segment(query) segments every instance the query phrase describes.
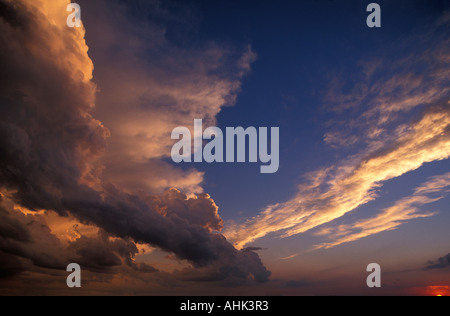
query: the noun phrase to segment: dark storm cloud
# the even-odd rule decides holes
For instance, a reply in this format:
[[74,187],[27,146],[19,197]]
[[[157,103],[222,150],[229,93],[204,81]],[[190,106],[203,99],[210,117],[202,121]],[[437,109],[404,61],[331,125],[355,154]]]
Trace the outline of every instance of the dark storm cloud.
[[27,269],[20,259],[19,257],[5,253],[2,251],[0,251],[0,279],[9,277],[17,275],[27,270]]
[[18,221],[10,216],[8,212],[0,206],[0,237],[7,239],[13,239],[22,242],[31,242],[31,237],[28,230]]
[[72,244],[70,249],[77,255],[72,261],[76,262],[84,268],[88,267],[89,268],[95,271],[100,271],[114,267],[120,266],[122,262],[121,261],[118,255],[117,255],[110,249],[111,245],[106,242],[100,243],[98,239],[82,237]]
[[0,1],[0,17],[9,23],[10,25],[15,26],[19,26],[26,22],[21,18],[17,9],[16,9],[12,7],[16,4],[8,4],[4,1]]
[[0,219],[2,223],[0,226],[0,252],[5,256],[0,264],[2,273],[7,275],[20,271],[31,270],[30,264],[41,268],[54,269],[65,269],[64,260],[65,255],[61,244],[57,238],[51,234],[50,230],[47,225],[34,216],[28,216],[16,211],[5,208],[0,206]]
[[441,257],[434,261],[429,261],[424,269],[425,270],[440,269],[449,268],[450,266],[450,253],[445,256]]
[[132,240],[119,238],[111,239],[109,235],[100,229],[98,236],[90,237],[83,236],[70,243],[68,250],[70,262],[77,262],[84,269],[95,272],[106,273],[118,273],[117,268],[123,265],[130,267],[136,271],[147,273],[157,272],[158,270],[148,264],[142,263],[135,263],[133,259],[139,252],[135,244]]
[[242,250],[248,251],[252,251],[256,252],[257,251],[264,250],[267,248],[255,247],[246,247]]
[[130,239],[111,238],[105,231],[100,230],[96,236],[82,236],[72,241],[67,245],[63,243],[52,233],[43,216],[39,215],[23,214],[13,209],[0,207],[0,251],[2,255],[0,262],[0,276],[11,276],[23,271],[31,271],[35,268],[54,269],[64,271],[68,263],[77,262],[85,270],[100,273],[117,273],[122,265],[127,266],[136,271],[147,273],[158,271],[145,263],[135,263],[133,259],[139,253],[136,244]]
[[[225,276],[244,278],[252,277],[258,281],[266,281],[270,273],[263,265],[257,254],[249,250],[237,251],[222,235],[211,231],[221,229],[222,223],[213,200],[206,194],[191,198],[174,189],[161,195],[142,195],[126,193],[112,184],[104,184],[99,177],[102,166],[95,161],[106,149],[108,130],[90,114],[95,98],[96,86],[91,82],[92,68],[82,36],[82,31],[68,29],[59,15],[53,16],[48,12],[33,10],[30,4],[25,1],[0,1],[9,11],[8,16],[26,14],[27,24],[17,29],[11,19],[0,18],[0,68],[2,72],[0,90],[0,186],[2,193],[19,205],[32,210],[53,210],[63,216],[70,214],[83,223],[95,224],[110,235],[123,238],[121,242],[112,242],[102,237],[95,240],[82,238],[70,245],[67,256],[58,257],[53,255],[62,247],[44,224],[36,231],[33,240],[39,240],[38,233],[48,237],[48,250],[43,251],[31,243],[25,227],[20,225],[13,219],[6,219],[0,227],[2,239],[1,251],[23,258],[28,258],[36,265],[48,268],[65,269],[64,258],[75,258],[93,270],[106,270],[119,266],[122,260],[138,271],[153,272],[152,266],[134,265],[129,261],[136,253],[135,245],[125,240],[146,243],[174,253],[178,258],[188,260],[193,266]],[[52,8],[64,7],[65,1],[51,1]],[[18,12],[19,4],[28,8]],[[49,4],[43,0],[33,4]],[[54,17],[57,22],[50,22]]]
[[221,281],[225,281],[230,284],[235,285],[243,284],[243,280],[250,278],[258,282],[265,282],[271,274],[263,265],[258,255],[253,251],[244,249],[240,251],[232,250],[229,243],[225,241],[225,238],[221,236],[224,248],[219,257],[214,264],[196,269],[185,269],[179,272],[178,277],[183,280],[192,281],[214,282]]

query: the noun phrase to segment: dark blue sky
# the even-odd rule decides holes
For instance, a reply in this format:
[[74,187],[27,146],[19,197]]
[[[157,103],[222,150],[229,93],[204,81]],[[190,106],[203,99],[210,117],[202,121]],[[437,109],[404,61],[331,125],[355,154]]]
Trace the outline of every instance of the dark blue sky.
[[[273,273],[275,279],[312,280],[312,284],[334,284],[338,290],[351,279],[357,289],[367,263],[376,262],[389,267],[393,281],[401,271],[421,270],[428,260],[448,254],[449,220],[447,191],[450,149],[445,125],[448,118],[448,48],[449,34],[447,9],[450,1],[377,1],[381,7],[381,28],[369,28],[366,24],[368,1],[130,1],[121,1],[124,27],[118,24],[116,41],[109,37],[111,32],[98,27],[103,19],[93,12],[100,10],[90,2],[81,4],[89,13],[85,20],[87,27],[87,42],[95,67],[94,78],[102,89],[113,96],[125,86],[124,97],[104,98],[109,94],[100,92],[95,115],[112,130],[108,159],[113,160],[104,170],[107,179],[134,189],[145,190],[144,178],[150,182],[185,185],[192,170],[204,172],[204,177],[194,179],[219,207],[219,215],[224,221],[223,235],[238,248],[246,246],[261,247],[260,257]],[[280,168],[276,174],[260,174],[260,163],[172,163],[167,148],[170,132],[180,121],[193,128],[193,112],[196,118],[213,114],[219,127],[280,127]],[[204,112],[196,112],[197,94],[215,96],[215,83],[219,87],[230,81],[242,84],[234,106],[222,107],[222,98],[212,98]],[[240,70],[236,64],[249,48],[257,57],[243,78],[232,73]],[[155,252],[144,258],[149,262],[158,261],[163,266],[173,264],[164,253]],[[187,171],[178,178],[170,178],[173,171],[160,164],[151,165],[160,159],[175,169]],[[112,64],[122,71],[115,84],[108,86],[115,73],[108,73]],[[137,154],[151,157],[149,165],[140,161],[133,167]],[[427,285],[429,274],[419,274],[416,284]],[[209,54],[224,57],[211,63],[201,60]],[[117,51],[103,44],[109,40]],[[416,285],[406,282],[401,285],[408,288]],[[153,136],[142,141],[140,134]],[[151,97],[162,93],[163,99]],[[120,143],[122,132],[128,133]],[[118,173],[116,179],[107,176]],[[115,161],[117,155],[125,159]]]
[[[378,1],[382,9],[382,29],[369,29],[366,24],[368,1],[322,1],[190,1],[188,5],[197,18],[195,26],[187,31],[182,27],[181,34],[195,42],[213,41],[234,47],[238,51],[249,45],[259,58],[252,64],[252,72],[245,78],[235,106],[223,109],[217,117],[220,128],[231,126],[280,126],[280,171],[272,175],[262,175],[258,174],[259,164],[194,165],[199,169],[206,172],[205,191],[211,192],[221,209],[221,215],[225,218],[234,218],[239,211],[247,212],[245,217],[265,206],[288,198],[296,192],[295,186],[304,174],[326,165],[332,160],[344,156],[350,152],[346,149],[331,148],[322,141],[328,125],[337,115],[328,109],[334,105],[325,99],[333,78],[343,76],[347,82],[349,91],[363,77],[360,62],[381,58],[399,58],[402,53],[402,41],[422,31],[443,12],[446,1]],[[180,27],[176,22],[173,27],[169,26],[167,36],[175,41],[180,37]],[[345,120],[345,114],[339,118]],[[188,46],[194,44],[185,42]]]

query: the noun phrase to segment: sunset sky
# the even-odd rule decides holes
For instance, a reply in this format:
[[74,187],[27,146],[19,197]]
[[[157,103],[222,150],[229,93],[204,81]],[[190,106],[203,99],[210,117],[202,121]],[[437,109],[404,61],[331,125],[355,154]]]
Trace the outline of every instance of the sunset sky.
[[[380,0],[381,28],[369,28],[366,23],[368,1],[354,0],[257,1],[245,0],[80,0],[82,27],[67,26],[69,0],[0,0],[0,247],[0,295],[450,295],[450,0]],[[214,125],[225,131],[227,127],[279,127],[279,172],[260,174],[260,163],[173,163],[171,131],[181,125],[193,130],[195,119],[203,119],[203,129]],[[74,290],[66,286],[67,264],[78,263],[82,270],[82,287]],[[367,288],[368,264],[379,263],[382,274],[382,288]]]

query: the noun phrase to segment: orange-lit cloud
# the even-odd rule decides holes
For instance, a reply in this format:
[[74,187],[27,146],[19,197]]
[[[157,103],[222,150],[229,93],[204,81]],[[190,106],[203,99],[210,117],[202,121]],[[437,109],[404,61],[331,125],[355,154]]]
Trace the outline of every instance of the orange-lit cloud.
[[[448,78],[441,75],[450,69],[447,32],[442,30],[446,22],[450,21],[450,16],[446,15],[432,27],[428,34],[419,35],[413,40],[405,38],[405,45],[424,43],[423,48],[403,58],[390,60],[381,56],[377,59],[360,63],[362,69],[361,78],[352,78],[356,81],[349,93],[342,93],[343,86],[349,83],[337,78],[332,82],[325,99],[335,113],[342,115],[342,119],[327,123],[331,127],[324,137],[325,142],[334,148],[357,147],[357,151],[342,161],[309,174],[306,181],[299,186],[298,193],[288,201],[269,206],[258,215],[241,224],[229,224],[226,229],[226,236],[240,248],[253,241],[272,233],[282,237],[287,237],[302,233],[330,222],[377,198],[377,189],[381,187],[385,181],[399,177],[406,173],[417,169],[426,163],[448,159],[450,155],[450,112]],[[407,204],[421,203],[416,195],[412,200],[399,202],[398,209]],[[418,74],[410,65],[421,65],[428,70]],[[399,218],[414,218],[418,214],[406,211]],[[362,234],[370,235],[377,232],[380,227],[373,230],[366,229]],[[410,113],[419,108],[423,109],[420,115]],[[426,198],[422,203],[429,203]],[[412,120],[413,116],[420,119]]]
[[[128,9],[116,1],[86,1],[83,5],[83,9],[98,13],[92,22],[86,20],[87,27],[91,22],[93,27],[89,29],[88,39],[93,45],[90,53],[95,62],[95,76],[94,81],[98,82],[99,92],[97,96],[96,115],[111,131],[111,136],[108,141],[108,148],[102,160],[105,166],[104,179],[112,182],[129,191],[142,190],[148,192],[159,193],[167,188],[174,187],[187,192],[202,193],[203,173],[193,169],[184,171],[163,161],[164,158],[169,158],[173,141],[170,136],[173,129],[179,126],[192,127],[194,119],[202,118],[209,127],[216,123],[216,116],[224,106],[232,106],[241,86],[241,80],[251,69],[251,65],[256,57],[250,46],[238,49],[213,43],[192,47],[180,47],[167,38],[164,23],[150,23],[144,18],[135,15],[132,20],[127,15]],[[149,2],[143,6],[142,10],[151,10],[153,15],[160,9],[156,2]],[[182,17],[170,17],[168,11],[161,15],[162,20],[173,18],[180,19],[180,23],[190,23]]]
[[376,189],[380,187],[383,181],[395,178],[420,167],[425,163],[450,158],[450,135],[448,131],[450,124],[450,105],[446,103],[431,109],[418,121],[405,130],[398,132],[396,141],[375,152],[368,154],[336,168],[334,173],[319,171],[316,180],[320,185],[306,187],[300,191],[298,195],[289,201],[279,204],[270,206],[258,216],[241,225],[228,228],[226,235],[239,247],[273,232],[279,232],[282,237],[286,237],[305,232],[340,217],[362,205],[376,198]]
[[[352,78],[344,79],[340,75],[333,78],[325,93],[325,106],[337,115],[328,123],[329,129],[325,134],[324,139],[326,143],[334,148],[339,148],[343,146],[368,146],[374,149],[384,145],[392,136],[393,124],[399,129],[404,128],[404,118],[409,116],[409,112],[427,106],[448,100],[450,89],[448,85],[448,74],[450,70],[449,54],[447,48],[450,44],[445,26],[450,22],[450,15],[446,13],[426,31],[413,37],[405,38],[398,46],[390,47],[390,54],[399,53],[400,57],[386,56],[380,52],[379,56],[375,58],[358,62],[361,71],[354,74]],[[414,49],[405,54],[404,47],[416,47]],[[353,87],[346,90],[346,86]],[[419,68],[424,70],[418,72]]]
[[[115,78],[114,83],[124,82],[123,86],[113,86],[119,93],[113,95],[121,102],[131,101],[129,104],[111,103],[113,118],[105,123],[118,122],[109,131],[103,123],[93,116],[97,87],[93,82],[93,66],[84,37],[84,29],[70,29],[66,24],[68,0],[13,1],[1,0],[5,10],[0,11],[0,66],[4,74],[0,79],[0,146],[2,154],[0,158],[0,214],[2,218],[0,229],[0,269],[4,274],[13,275],[28,271],[50,275],[56,270],[64,271],[69,262],[77,262],[92,273],[107,274],[106,281],[110,282],[116,273],[122,272],[128,275],[151,274],[158,271],[151,266],[134,260],[140,252],[155,247],[172,254],[190,264],[182,277],[220,282],[231,278],[245,281],[267,282],[270,273],[253,250],[238,251],[219,233],[223,225],[214,200],[207,194],[186,194],[175,188],[155,195],[146,185],[136,192],[126,184],[110,182],[116,178],[103,175],[112,166],[101,157],[111,149],[113,157],[129,158],[130,164],[164,157],[163,146],[153,152],[142,144],[163,138],[164,130],[171,125],[161,122],[172,117],[172,123],[184,122],[183,113],[209,113],[211,121],[228,96],[232,99],[239,86],[239,79],[248,70],[251,51],[235,61],[238,73],[230,78],[213,67],[222,51],[215,50],[204,52],[213,61],[198,73],[189,74],[190,67],[177,69],[186,73],[178,83],[175,76],[164,77],[159,73],[162,84],[156,86],[156,77],[137,79],[146,72],[134,73],[138,65],[132,63],[130,76],[117,65],[122,78]],[[169,167],[162,161],[157,161],[158,172],[148,174],[142,169],[135,179],[158,178],[165,174],[175,175],[151,187],[161,189],[178,181],[184,188],[200,182],[201,176],[195,175],[187,179],[182,179],[186,173]],[[177,100],[170,110],[160,103],[156,104],[150,98],[155,97],[162,98],[161,93]],[[204,61],[193,53],[190,59],[201,70]],[[123,147],[114,145],[114,139],[125,140]],[[129,117],[120,113],[128,106],[130,112]],[[120,97],[120,88],[130,89]],[[136,127],[129,123],[130,119],[136,121]],[[205,102],[190,106],[201,99]],[[225,70],[228,62],[219,66]],[[207,74],[217,70],[214,76]],[[144,130],[145,118],[149,118]],[[144,94],[145,86],[150,93]]]
[[[442,198],[449,191],[450,183],[450,173],[434,177],[416,190],[413,196],[407,197],[400,200],[390,207],[384,210],[374,217],[369,219],[360,220],[353,224],[347,225],[342,225],[335,227],[322,228],[317,234],[327,236],[334,241],[321,244],[314,247],[315,249],[326,248],[330,248],[345,243],[353,241],[382,232],[392,230],[409,220],[418,218],[429,217],[435,215],[433,212],[423,213],[419,210],[421,206],[434,202]],[[430,197],[426,195],[430,193],[440,193],[435,197]]]

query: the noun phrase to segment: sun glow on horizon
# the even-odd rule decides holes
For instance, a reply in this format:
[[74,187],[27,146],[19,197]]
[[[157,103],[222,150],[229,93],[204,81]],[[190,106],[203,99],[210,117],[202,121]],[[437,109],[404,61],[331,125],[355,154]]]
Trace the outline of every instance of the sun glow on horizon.
[[428,286],[426,290],[427,295],[432,296],[450,296],[450,286]]

